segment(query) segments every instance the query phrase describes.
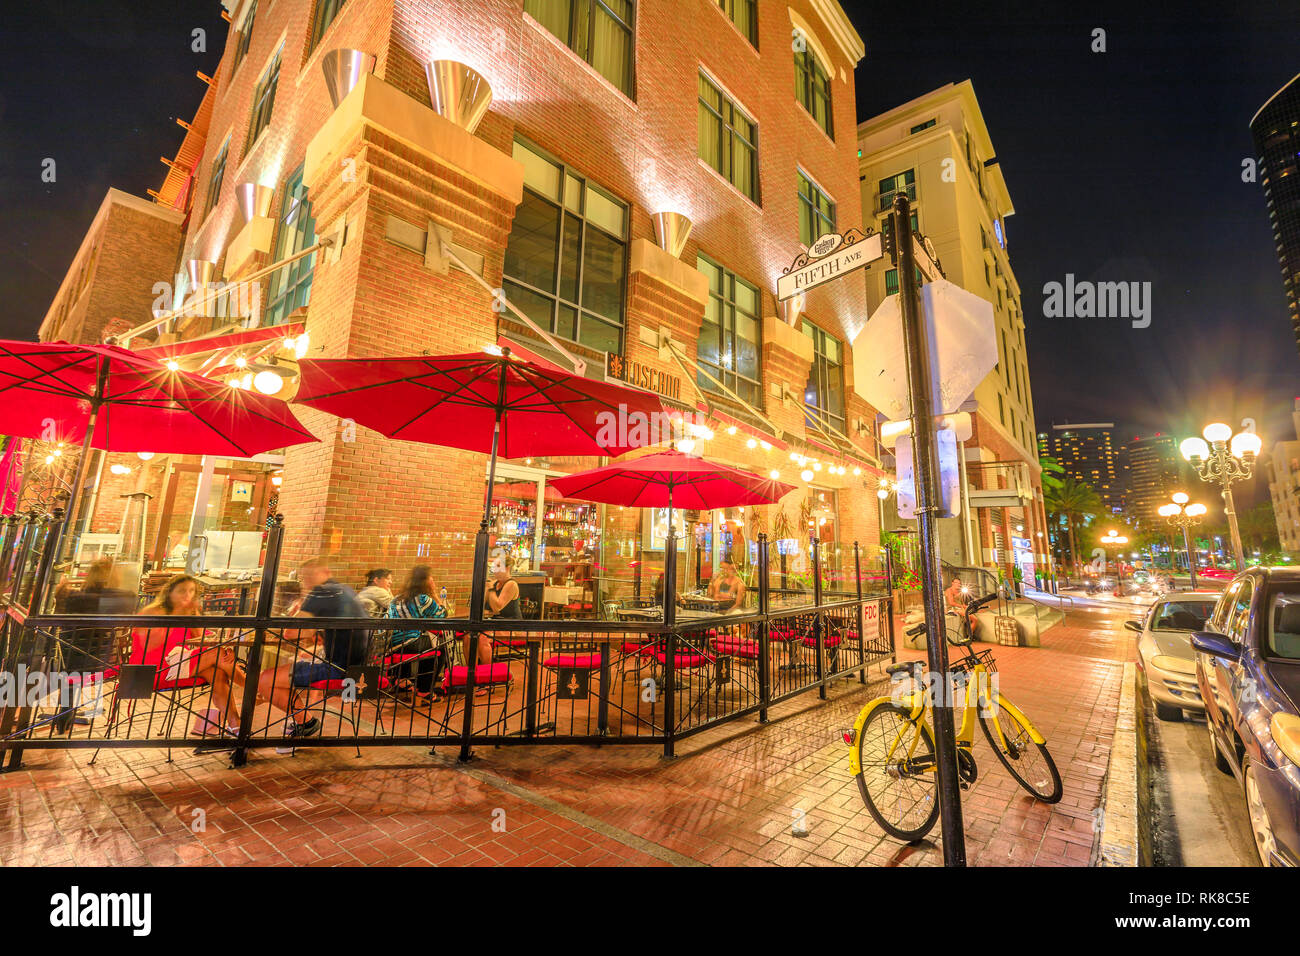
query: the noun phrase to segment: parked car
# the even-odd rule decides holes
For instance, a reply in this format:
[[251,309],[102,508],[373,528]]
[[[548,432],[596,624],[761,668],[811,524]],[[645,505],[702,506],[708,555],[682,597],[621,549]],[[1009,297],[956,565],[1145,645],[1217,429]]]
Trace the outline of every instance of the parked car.
[[1206,714],[1211,753],[1219,770],[1233,774],[1241,784],[1259,858],[1264,865],[1300,866],[1300,692],[1300,568],[1254,568],[1240,574],[1223,592],[1204,630],[1193,635],[1192,644],[1197,653],[1196,677]]
[[1143,619],[1127,621],[1125,626],[1141,635],[1138,640],[1138,667],[1145,675],[1147,688],[1159,719],[1169,721],[1181,720],[1184,709],[1202,711],[1203,706],[1196,680],[1196,654],[1191,645],[1191,634],[1203,629],[1220,596],[1218,592],[1194,591],[1156,599]]

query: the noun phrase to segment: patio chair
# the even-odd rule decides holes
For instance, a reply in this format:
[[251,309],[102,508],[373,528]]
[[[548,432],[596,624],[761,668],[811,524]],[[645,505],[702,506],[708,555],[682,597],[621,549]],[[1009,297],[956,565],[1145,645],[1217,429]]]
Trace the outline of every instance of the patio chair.
[[[514,682],[509,661],[498,661],[494,659],[491,663],[474,665],[475,692],[482,687],[487,689],[486,699],[483,703],[491,725],[491,709],[496,692],[501,691],[501,707],[495,722],[499,735],[504,733],[509,697]],[[441,723],[443,730],[449,734],[460,732],[459,728],[452,730],[451,720],[457,714],[456,703],[464,700],[468,691],[469,669],[468,664],[453,664],[444,671],[442,690],[446,700],[446,705]],[[499,641],[493,636],[494,652]]]
[[[565,699],[574,700],[577,687],[575,674],[568,686],[562,688],[559,681],[559,673],[562,669],[586,673],[585,685],[588,691],[587,699],[589,699],[591,681],[594,674],[599,672],[603,664],[602,649],[595,641],[562,640],[556,645],[555,652],[540,663],[546,675],[540,699],[544,702],[554,702],[556,711],[551,720],[544,720],[542,726],[555,728],[559,701]],[[561,691],[568,691],[567,697]],[[587,715],[590,719],[590,708]]]
[[[713,671],[715,659],[706,646],[709,639],[706,632],[689,632],[678,636],[675,650],[673,654],[674,690],[679,694],[690,692],[693,681],[703,675],[702,687],[689,708],[684,712],[678,712],[677,719],[679,723],[685,721],[707,698],[713,687]],[[667,642],[654,652],[654,659],[660,667],[666,669],[668,662]]]
[[[310,710],[315,705],[299,703],[304,696],[320,695],[321,712],[318,719],[323,719],[328,712],[325,703],[330,697],[339,697],[347,707],[332,712],[341,722],[352,726],[358,760],[362,756],[359,745],[360,733],[360,707],[364,700],[375,700],[376,724],[384,731],[378,693],[388,690],[393,682],[384,673],[391,643],[392,631],[374,631],[369,634],[364,663],[349,669],[348,673],[314,682],[305,688],[294,688],[290,698],[290,714]],[[296,753],[296,745],[291,743],[287,749],[290,754]]]

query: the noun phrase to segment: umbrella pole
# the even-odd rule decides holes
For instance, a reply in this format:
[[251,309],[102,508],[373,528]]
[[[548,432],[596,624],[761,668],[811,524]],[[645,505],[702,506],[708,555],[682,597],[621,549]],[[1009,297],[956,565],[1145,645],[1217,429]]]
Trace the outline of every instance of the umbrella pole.
[[91,444],[95,430],[107,383],[108,365],[101,356],[98,360],[98,370],[94,396],[91,401],[91,409],[77,467],[71,487],[64,535],[65,557],[70,559],[75,556],[76,524],[80,517],[80,498],[82,486],[86,478],[91,450]]

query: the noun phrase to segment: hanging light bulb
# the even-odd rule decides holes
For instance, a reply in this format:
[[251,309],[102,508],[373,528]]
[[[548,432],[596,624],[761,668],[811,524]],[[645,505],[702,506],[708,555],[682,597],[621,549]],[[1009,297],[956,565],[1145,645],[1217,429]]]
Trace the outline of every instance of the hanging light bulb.
[[861,468],[856,465],[853,469],[853,476],[861,476]]
[[758,443],[755,439],[751,437],[747,440],[746,445],[747,448],[752,449],[756,448]]
[[137,452],[137,457],[142,461],[148,461],[154,457],[156,453],[143,451],[141,452]]
[[813,462],[813,470],[820,472],[822,469],[822,464],[819,462]]
[[284,379],[276,372],[268,369],[258,372],[252,380],[253,385],[260,393],[268,395],[275,395],[283,389]]
[[735,425],[731,425],[726,430],[728,435],[734,436],[737,432],[737,428]]
[[110,466],[110,472],[115,475],[126,475],[130,473],[130,469],[126,466],[121,464],[114,464]]
[[52,465],[54,463],[55,459],[53,455],[47,455],[44,462],[48,465]]
[[800,475],[801,479],[806,482],[810,482],[814,476],[812,471],[805,468]]
[[179,370],[179,365],[174,359],[166,361],[166,368],[170,371],[174,372]]
[[759,442],[764,451],[771,451],[772,445],[768,441],[764,440]]
[[772,469],[769,474],[770,478],[773,480],[778,480],[780,476],[780,472],[776,469]]
[[247,367],[247,361],[243,356],[236,358],[235,363],[236,367],[241,368],[241,369]]

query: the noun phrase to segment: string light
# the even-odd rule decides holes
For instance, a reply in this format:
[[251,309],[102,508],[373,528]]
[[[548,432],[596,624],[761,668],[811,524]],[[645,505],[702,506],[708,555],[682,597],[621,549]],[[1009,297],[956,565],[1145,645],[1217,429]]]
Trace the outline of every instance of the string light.
[[806,482],[810,482],[814,476],[812,471],[805,468],[800,475],[801,479]]
[[758,443],[754,438],[749,438],[746,443],[746,447],[750,449],[756,448]]
[[780,476],[780,472],[776,469],[772,469],[769,474],[772,480],[778,480]]

